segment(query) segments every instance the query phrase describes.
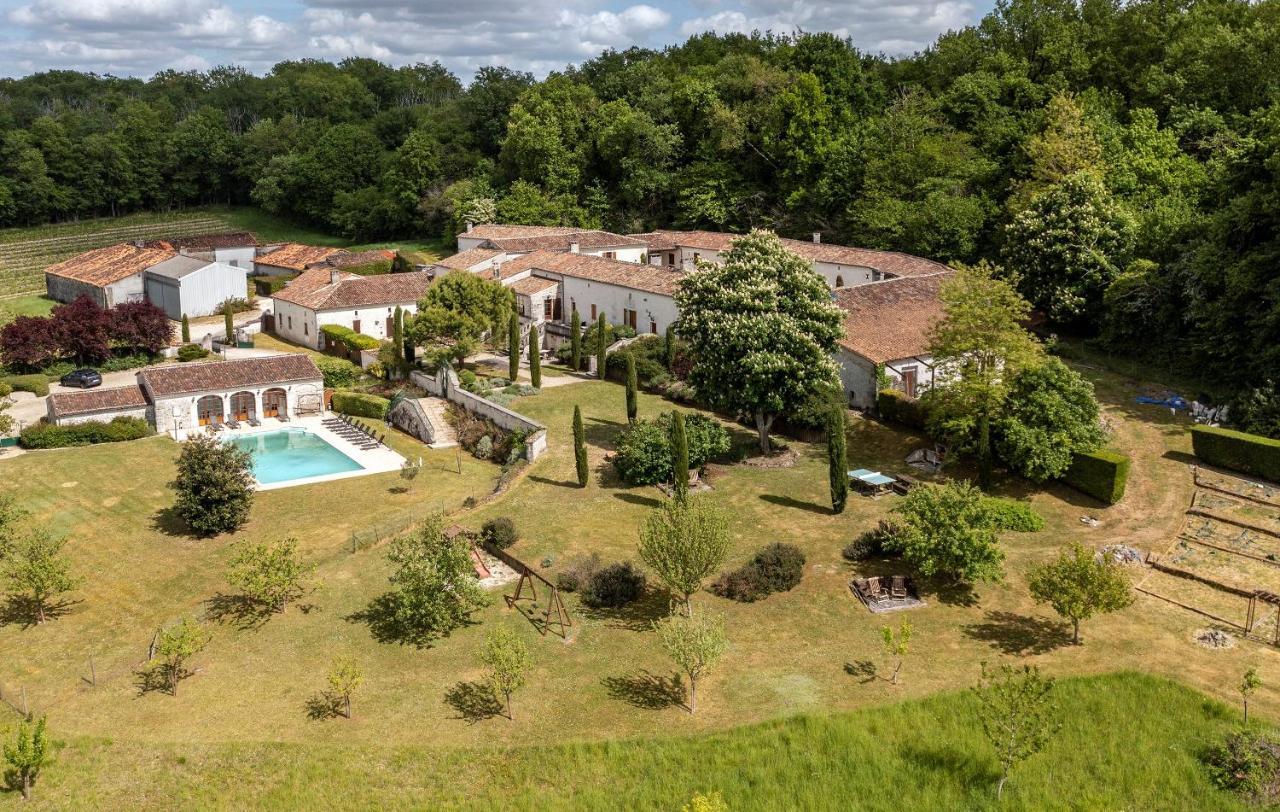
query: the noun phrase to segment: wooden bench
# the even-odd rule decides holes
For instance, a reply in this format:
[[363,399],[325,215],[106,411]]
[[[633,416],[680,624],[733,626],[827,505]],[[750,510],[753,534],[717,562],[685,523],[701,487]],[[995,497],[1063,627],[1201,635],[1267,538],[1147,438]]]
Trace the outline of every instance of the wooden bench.
[[903,495],[907,494],[912,488],[920,484],[918,480],[908,475],[902,474],[898,474],[893,487],[894,492]]

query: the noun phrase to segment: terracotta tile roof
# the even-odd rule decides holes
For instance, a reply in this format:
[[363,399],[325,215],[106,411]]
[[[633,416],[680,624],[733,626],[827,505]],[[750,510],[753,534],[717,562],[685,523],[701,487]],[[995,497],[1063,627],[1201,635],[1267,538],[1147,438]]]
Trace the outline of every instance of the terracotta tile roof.
[[339,271],[337,284],[331,282],[332,268],[319,267],[305,271],[274,295],[273,299],[291,303],[312,310],[347,309],[375,306],[390,306],[414,303],[421,299],[431,282],[431,275],[425,272],[363,276]]
[[342,249],[329,247],[310,246],[296,243],[287,243],[274,251],[260,256],[255,259],[256,264],[285,268],[296,271],[303,271],[308,265],[324,261],[333,255],[342,251]]
[[110,388],[100,388],[71,392],[59,392],[49,395],[49,408],[53,417],[58,418],[144,407],[149,404],[140,386],[134,385]]
[[583,231],[578,227],[537,226],[502,224],[480,224],[473,226],[472,230],[459,233],[456,237],[484,240],[544,236],[564,235]]
[[503,250],[488,248],[473,248],[436,261],[434,267],[456,270],[471,270],[477,266],[487,263],[495,257],[504,254]]
[[671,268],[626,262],[591,255],[542,250],[518,257],[502,265],[502,276],[506,278],[527,270],[539,270],[667,296],[674,295],[684,274]]
[[255,247],[259,245],[256,235],[247,231],[185,236],[166,239],[180,250],[198,252],[209,251],[222,248]]
[[44,273],[97,286],[105,286],[142,272],[146,269],[176,255],[169,244],[162,241],[151,241],[140,247],[132,243],[123,243],[91,250],[46,268]]
[[505,238],[491,238],[486,241],[487,245],[509,251],[515,252],[548,249],[569,250],[571,244],[577,242],[582,250],[594,250],[613,247],[643,247],[643,241],[621,235],[599,230],[578,230],[563,234],[535,235]]
[[331,255],[318,264],[341,269],[369,264],[377,262],[389,262],[395,259],[395,251],[384,249],[371,249],[358,252],[341,251]]
[[138,380],[152,397],[166,397],[212,391],[225,391],[251,387],[290,382],[321,380],[323,376],[309,355],[293,353],[222,361],[185,363],[148,368],[138,372]]
[[531,276],[527,276],[513,283],[509,286],[515,293],[527,296],[538,294],[546,290],[558,287],[558,282],[554,280]]
[[939,287],[952,275],[948,272],[931,276],[899,278],[839,289],[834,292],[835,302],[845,313],[843,338],[838,342],[842,347],[875,363],[880,363],[927,354],[929,333],[934,323],[943,316],[943,306],[938,296]]
[[[931,260],[902,253],[783,238],[782,243],[789,249],[812,262],[817,262],[868,267],[893,276],[921,276],[947,271],[947,266]],[[732,242],[743,235],[723,232],[658,230],[630,236],[646,243],[651,251],[667,251],[680,247],[720,252],[728,250]]]

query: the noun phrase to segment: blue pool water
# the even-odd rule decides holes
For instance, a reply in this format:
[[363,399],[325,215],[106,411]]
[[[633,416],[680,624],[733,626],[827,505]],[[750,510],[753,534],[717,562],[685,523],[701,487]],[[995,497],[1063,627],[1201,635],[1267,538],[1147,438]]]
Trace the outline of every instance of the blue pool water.
[[271,484],[337,473],[361,470],[362,466],[318,436],[303,428],[290,428],[261,433],[230,437],[226,441],[252,454],[253,475],[260,484]]

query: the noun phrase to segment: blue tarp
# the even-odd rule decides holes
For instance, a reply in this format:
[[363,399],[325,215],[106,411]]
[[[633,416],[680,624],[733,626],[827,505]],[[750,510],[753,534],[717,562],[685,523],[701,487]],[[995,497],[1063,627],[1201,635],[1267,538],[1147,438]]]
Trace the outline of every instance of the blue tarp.
[[1185,409],[1189,408],[1189,404],[1185,399],[1180,396],[1172,394],[1163,399],[1146,396],[1138,396],[1135,401],[1141,404],[1158,405],[1174,409]]

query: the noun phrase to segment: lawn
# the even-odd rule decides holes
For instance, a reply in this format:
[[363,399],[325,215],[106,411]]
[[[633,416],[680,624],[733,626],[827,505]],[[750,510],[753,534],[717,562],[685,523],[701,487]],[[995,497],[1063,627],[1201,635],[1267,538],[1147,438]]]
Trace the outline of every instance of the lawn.
[[[811,768],[815,804],[886,804],[907,789],[969,807],[989,769],[965,739],[927,737],[876,753],[875,736],[900,739],[929,719],[955,728],[962,704],[943,698],[896,705],[975,683],[982,661],[1032,662],[1053,675],[1097,674],[1126,669],[1177,679],[1226,702],[1245,667],[1259,666],[1267,683],[1252,703],[1264,717],[1280,716],[1273,680],[1276,653],[1251,642],[1211,652],[1191,642],[1202,619],[1145,596],[1125,612],[1086,623],[1083,646],[1070,646],[1066,627],[1028,597],[1024,572],[1073,539],[1096,545],[1119,539],[1143,549],[1168,544],[1190,496],[1186,427],[1163,411],[1133,404],[1136,383],[1096,373],[1116,444],[1136,456],[1127,498],[1109,509],[1058,485],[1041,492],[1015,480],[1001,484],[1003,494],[1030,500],[1049,520],[1046,532],[1006,535],[1007,577],[967,598],[926,593],[927,607],[907,614],[916,631],[899,687],[884,679],[878,632],[885,619],[868,614],[846,588],[856,568],[839,557],[844,543],[885,516],[896,500],[853,498],[845,515],[830,515],[823,447],[797,442],[798,465],[773,471],[735,464],[711,472],[714,496],[732,512],[733,565],[771,541],[800,545],[809,560],[798,588],[753,604],[735,604],[706,593],[694,597],[700,608],[726,615],[732,649],[700,692],[699,713],[690,717],[661,686],[672,672],[648,627],[668,609],[661,592],[618,613],[586,611],[569,595],[574,623],[567,640],[539,634],[499,600],[476,616],[476,623],[424,650],[376,640],[360,614],[388,586],[382,548],[349,553],[350,533],[477,497],[480,507],[455,516],[470,527],[499,514],[513,517],[522,535],[512,552],[554,575],[577,554],[634,559],[639,521],[658,504],[658,489],[622,487],[603,460],[625,420],[623,389],[614,383],[581,381],[515,400],[513,408],[549,426],[549,451],[505,495],[485,503],[497,468],[465,458],[461,477],[452,451],[425,453],[429,468],[408,493],[397,493],[394,473],[261,494],[243,539],[295,535],[319,564],[323,584],[305,613],[295,608],[255,629],[222,622],[179,697],[139,693],[132,673],[157,625],[208,611],[221,589],[230,539],[195,541],[172,533],[163,517],[175,446],[163,439],[87,449],[35,453],[4,461],[0,489],[18,494],[41,521],[69,536],[78,571],[90,577],[63,618],[41,627],[0,626],[0,683],[9,697],[22,688],[61,737],[73,740],[58,768],[79,799],[106,798],[132,780],[156,787],[148,802],[199,797],[233,806],[257,788],[283,807],[307,792],[323,806],[362,796],[367,762],[374,787],[403,786],[427,800],[512,787],[548,804],[623,805],[611,773],[686,755],[699,747],[724,756],[710,774],[742,807],[775,791],[768,770],[798,769],[777,791],[786,798],[810,767],[768,756],[768,739],[825,761]],[[1069,787],[1079,804],[1044,795],[1028,806],[1120,806],[1128,796],[1160,806],[1161,781],[1135,768],[1104,772],[1144,752],[1120,733],[1154,725],[1147,758],[1176,775],[1168,791],[1201,794],[1206,806],[1221,805],[1188,760],[1207,726],[1202,699],[1126,698],[1089,721],[1102,743],[1041,761],[1045,793]],[[486,624],[509,623],[531,644],[534,666],[512,722],[490,715],[467,689],[482,674],[474,656]],[[336,653],[353,653],[364,665],[369,679],[353,722],[310,720],[304,708]],[[854,420],[849,436],[850,464],[894,472],[923,439],[867,420]],[[586,490],[574,485],[569,423],[574,403],[582,405],[594,474]],[[653,778],[631,789],[636,806],[670,807],[696,785],[645,772]],[[646,745],[584,743],[659,736],[710,734],[769,720],[778,723],[718,738]],[[850,716],[874,735],[831,733],[838,720],[778,721],[799,715],[818,717],[876,707],[887,709]],[[416,748],[528,747],[475,762],[467,751]],[[748,766],[738,784],[726,740],[740,739]],[[640,415],[652,417],[672,404],[642,394]],[[1168,730],[1186,734],[1168,753],[1157,744]],[[84,684],[91,653],[98,669],[98,688]],[[558,759],[543,748],[558,741],[576,743]],[[907,787],[932,769],[935,784]],[[1098,528],[1079,522],[1084,514],[1100,518]],[[556,795],[561,779],[577,785]]]
[[21,316],[47,316],[57,303],[41,294],[0,299],[0,327]]

